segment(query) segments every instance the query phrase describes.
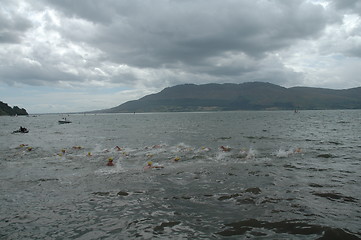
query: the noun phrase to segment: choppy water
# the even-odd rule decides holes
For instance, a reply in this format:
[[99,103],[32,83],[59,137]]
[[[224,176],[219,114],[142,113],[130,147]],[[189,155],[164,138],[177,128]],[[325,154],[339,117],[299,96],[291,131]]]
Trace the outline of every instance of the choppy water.
[[[62,116],[44,115],[36,117],[0,117],[0,179],[1,183],[0,239],[125,239],[130,238],[149,239],[153,238],[170,239],[361,239],[361,111],[352,111],[306,111],[296,114],[289,112],[234,112],[89,115],[72,115],[68,117],[74,123],[62,125],[56,123]],[[21,125],[31,130],[28,134],[10,134]],[[159,169],[144,169],[148,161],[165,168]],[[105,166],[109,157],[114,158],[115,167]],[[231,150],[223,151],[221,145]]]

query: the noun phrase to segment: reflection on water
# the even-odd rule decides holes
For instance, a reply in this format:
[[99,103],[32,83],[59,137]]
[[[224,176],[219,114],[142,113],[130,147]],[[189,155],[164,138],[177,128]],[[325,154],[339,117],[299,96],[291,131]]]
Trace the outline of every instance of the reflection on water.
[[[60,116],[46,115],[35,118],[20,117],[16,118],[0,117],[0,177],[1,182],[0,237],[6,239],[27,239],[40,238],[63,239],[177,238],[292,239],[361,239],[359,223],[361,219],[359,183],[361,179],[360,111],[306,111],[298,114],[286,112],[165,113],[155,114],[79,115],[67,116],[73,123],[59,126],[56,122]],[[10,134],[20,125],[25,126],[31,131],[27,134]],[[106,166],[109,158],[113,159],[114,167]],[[152,167],[147,167],[149,161]]]

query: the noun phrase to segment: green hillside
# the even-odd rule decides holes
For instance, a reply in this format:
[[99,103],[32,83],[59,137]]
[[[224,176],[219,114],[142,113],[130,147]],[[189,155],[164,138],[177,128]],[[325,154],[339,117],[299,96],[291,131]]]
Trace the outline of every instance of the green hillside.
[[317,88],[301,87],[286,88],[269,83],[255,82],[250,83],[234,84],[208,84],[202,85],[188,84],[165,88],[159,93],[148,95],[137,100],[127,102],[111,109],[101,110],[100,112],[159,112],[200,111],[218,111],[241,110],[280,110],[303,109],[361,109],[361,88],[356,88],[344,90],[337,90]]
[[9,104],[3,103],[1,100],[0,103],[0,116],[8,115],[12,116],[19,115],[28,115],[27,111],[23,108],[21,109],[17,106],[11,107],[7,105]]

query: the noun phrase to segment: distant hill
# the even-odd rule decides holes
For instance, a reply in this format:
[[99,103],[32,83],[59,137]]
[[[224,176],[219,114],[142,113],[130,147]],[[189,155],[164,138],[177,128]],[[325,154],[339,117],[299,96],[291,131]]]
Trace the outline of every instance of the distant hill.
[[301,87],[286,88],[269,83],[257,82],[250,82],[239,84],[208,84],[202,85],[188,84],[165,88],[165,89],[158,93],[149,95],[134,101],[130,101],[113,108],[97,111],[107,113],[142,112],[169,112],[192,111],[218,111],[241,110],[280,110],[303,109],[361,109],[361,87],[343,90],[336,90],[319,88]]
[[18,115],[28,115],[27,111],[24,108],[20,109],[19,107],[15,106],[12,108],[7,104],[0,101],[0,116],[7,115],[13,116]]

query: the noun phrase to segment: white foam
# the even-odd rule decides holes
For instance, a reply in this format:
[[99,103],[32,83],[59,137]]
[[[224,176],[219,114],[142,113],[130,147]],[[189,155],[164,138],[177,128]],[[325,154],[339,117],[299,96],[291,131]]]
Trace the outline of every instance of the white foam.
[[258,153],[255,149],[251,148],[248,150],[247,156],[246,154],[246,159],[254,159]]
[[276,157],[280,158],[284,158],[288,157],[294,153],[294,150],[292,149],[286,150],[280,149],[275,153]]

